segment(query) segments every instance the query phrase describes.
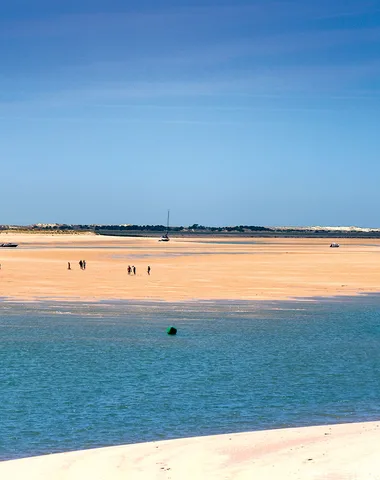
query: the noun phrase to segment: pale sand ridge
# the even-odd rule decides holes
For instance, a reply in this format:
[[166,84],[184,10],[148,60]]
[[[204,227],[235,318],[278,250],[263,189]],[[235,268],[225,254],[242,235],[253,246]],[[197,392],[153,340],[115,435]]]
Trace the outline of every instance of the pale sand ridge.
[[380,435],[380,422],[311,427],[193,438],[99,449],[44,456],[0,463],[0,478],[16,480],[20,479],[37,480],[119,480],[123,479],[144,480],[249,480],[254,479],[267,480],[368,480],[380,478],[380,456],[378,450]]

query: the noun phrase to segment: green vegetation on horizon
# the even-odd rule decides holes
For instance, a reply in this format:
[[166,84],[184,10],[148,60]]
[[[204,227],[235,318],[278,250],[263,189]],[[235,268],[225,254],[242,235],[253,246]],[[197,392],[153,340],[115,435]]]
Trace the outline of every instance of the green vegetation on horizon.
[[[317,229],[297,227],[271,227],[240,225],[238,226],[210,227],[198,224],[194,224],[187,227],[180,226],[178,227],[173,226],[168,229],[170,235],[178,236],[215,235],[221,236],[226,235],[230,236],[253,237],[273,237],[324,238],[380,238],[380,231],[374,230],[365,231],[361,230],[344,230],[323,228]],[[36,224],[38,225],[20,226],[14,226],[4,225],[0,226],[0,233],[32,233],[79,234],[91,232],[100,235],[123,236],[159,236],[166,232],[167,227],[163,225],[90,225],[84,224],[80,225],[58,224]]]

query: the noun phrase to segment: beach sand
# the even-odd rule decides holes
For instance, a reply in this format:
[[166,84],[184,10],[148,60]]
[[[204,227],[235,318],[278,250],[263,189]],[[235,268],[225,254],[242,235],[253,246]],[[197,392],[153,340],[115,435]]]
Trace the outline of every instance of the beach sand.
[[380,422],[311,427],[193,438],[106,448],[37,457],[0,463],[0,478],[16,480],[81,480],[85,479],[98,480],[117,480],[121,479],[146,480],[244,480],[252,479],[273,480],[367,480],[380,478],[380,457],[378,450],[380,435]]
[[[0,248],[0,297],[10,300],[46,300],[95,301],[111,299],[166,301],[213,300],[277,300],[324,296],[352,295],[380,291],[380,240],[351,239],[342,241],[340,248],[329,248],[331,239],[246,239],[174,238],[168,243],[160,242],[155,238],[108,237],[92,235],[59,235],[23,234],[15,235],[2,233],[0,237],[0,242],[18,242],[20,247],[13,249]],[[127,276],[127,265],[136,265],[137,276]],[[81,258],[87,261],[86,271],[80,270],[78,263]],[[145,272],[149,264],[152,270],[150,276]],[[67,270],[67,262],[71,262],[72,271]]]

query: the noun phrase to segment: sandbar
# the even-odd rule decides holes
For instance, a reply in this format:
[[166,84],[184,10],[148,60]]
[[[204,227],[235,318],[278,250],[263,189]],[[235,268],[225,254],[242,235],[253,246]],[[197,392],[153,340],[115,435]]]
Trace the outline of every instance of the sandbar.
[[[0,242],[14,242],[19,244],[18,248],[0,248],[0,297],[6,300],[34,301],[43,300],[98,301],[109,299],[177,302],[203,300],[283,300],[288,299],[355,295],[380,291],[380,240],[347,239],[341,242],[341,248],[330,248],[331,239],[274,239],[246,238],[241,239],[205,238],[174,238],[168,243],[158,242],[158,238],[109,237],[90,234],[82,235],[0,234]],[[126,274],[128,265],[133,265],[137,268],[135,276]],[[78,262],[82,259],[87,261],[86,271],[80,270]],[[147,275],[148,264],[151,268],[151,275]],[[66,269],[69,261],[72,269]]]

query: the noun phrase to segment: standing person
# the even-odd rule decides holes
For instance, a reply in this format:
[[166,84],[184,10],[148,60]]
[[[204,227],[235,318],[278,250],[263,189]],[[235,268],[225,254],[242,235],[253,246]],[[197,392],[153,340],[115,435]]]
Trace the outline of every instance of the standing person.
[[148,265],[147,270],[148,275],[150,275],[151,267],[149,266]]
[[135,266],[131,267],[133,268],[133,274],[136,275],[136,267]]
[[81,259],[79,262],[79,265],[82,270],[83,268],[83,263]]
[[128,275],[132,274],[131,273],[131,267],[129,264],[127,270],[128,271]]
[[83,268],[85,271],[86,267],[86,262],[84,259],[82,263],[83,264]]
[[68,264],[68,270],[71,270],[71,265],[69,261]]

